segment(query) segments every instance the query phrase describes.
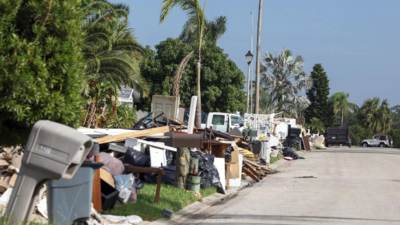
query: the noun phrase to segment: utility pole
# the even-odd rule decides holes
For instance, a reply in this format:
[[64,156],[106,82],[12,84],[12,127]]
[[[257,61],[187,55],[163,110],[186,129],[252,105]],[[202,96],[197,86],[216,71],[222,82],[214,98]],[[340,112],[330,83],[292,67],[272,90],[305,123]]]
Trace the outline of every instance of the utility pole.
[[259,93],[260,75],[260,47],[261,31],[262,13],[262,8],[263,0],[259,0],[259,7],[258,22],[257,41],[257,53],[256,61],[256,86],[255,109],[255,114],[258,114],[259,112]]
[[[253,66],[251,61],[250,68],[250,72],[251,76],[250,83],[250,87],[251,105],[251,109],[250,114],[253,114],[253,83],[254,78],[253,73]],[[251,54],[253,51],[253,13],[251,10],[251,50]]]

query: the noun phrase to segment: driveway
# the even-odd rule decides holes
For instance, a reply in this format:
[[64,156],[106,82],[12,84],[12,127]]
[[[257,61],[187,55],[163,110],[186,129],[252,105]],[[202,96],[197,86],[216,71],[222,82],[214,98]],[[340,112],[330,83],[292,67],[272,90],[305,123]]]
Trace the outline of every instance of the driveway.
[[[278,168],[280,172],[267,178],[263,182],[242,191],[235,197],[223,204],[211,207],[200,215],[196,215],[180,224],[314,224],[395,224],[400,224],[400,150],[396,149],[364,148],[350,148],[344,147],[312,151],[303,156],[307,159],[287,162]],[[298,178],[304,176],[313,176],[317,178]]]

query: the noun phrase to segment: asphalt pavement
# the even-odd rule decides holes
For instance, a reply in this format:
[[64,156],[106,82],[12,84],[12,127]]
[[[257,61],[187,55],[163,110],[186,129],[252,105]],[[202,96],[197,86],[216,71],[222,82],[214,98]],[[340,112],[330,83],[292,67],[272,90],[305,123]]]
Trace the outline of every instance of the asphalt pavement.
[[280,172],[271,176],[259,183],[242,191],[237,195],[200,213],[182,220],[179,224],[288,224],[364,224],[400,224],[400,150],[384,148],[343,148],[329,148],[325,150],[317,150],[309,152],[304,155],[305,159],[285,163],[276,169]]

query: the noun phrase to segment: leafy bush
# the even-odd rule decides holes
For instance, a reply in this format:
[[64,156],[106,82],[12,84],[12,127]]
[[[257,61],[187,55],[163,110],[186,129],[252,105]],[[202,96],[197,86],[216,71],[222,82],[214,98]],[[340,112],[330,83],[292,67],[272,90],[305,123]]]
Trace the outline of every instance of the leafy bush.
[[352,135],[351,137],[352,145],[357,146],[361,146],[362,139],[363,140],[365,139],[369,139],[373,136],[373,132],[371,130],[363,128],[362,127],[358,125],[355,125],[350,127],[350,132]]
[[116,107],[116,113],[112,118],[108,125],[109,128],[118,128],[116,127],[123,128],[132,128],[134,123],[137,121],[136,110],[135,108],[131,108],[128,103],[124,103]]
[[81,89],[83,81],[84,68],[83,57],[81,50],[83,42],[81,25],[83,21],[84,14],[81,10],[81,1],[71,0],[50,1],[36,0],[14,0],[10,1],[0,1],[0,93],[0,146],[12,146],[26,143],[32,125],[39,120],[50,120],[74,127],[79,125],[81,117],[83,103],[81,97]]
[[400,148],[400,129],[392,129],[391,131],[387,132],[387,135],[391,136],[393,141],[393,147],[396,148]]

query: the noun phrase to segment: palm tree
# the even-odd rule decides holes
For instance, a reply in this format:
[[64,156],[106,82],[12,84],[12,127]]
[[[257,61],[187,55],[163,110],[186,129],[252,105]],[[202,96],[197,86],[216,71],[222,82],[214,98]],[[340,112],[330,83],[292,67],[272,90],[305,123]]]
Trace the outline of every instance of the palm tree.
[[[310,105],[310,101],[305,97],[300,95],[300,91],[309,90],[312,86],[312,79],[303,72],[302,69],[304,61],[302,56],[297,56],[294,61],[290,50],[285,49],[278,55],[273,56],[273,54],[268,52],[264,54],[264,62],[262,62],[261,74],[262,78],[262,84],[269,89],[269,95],[272,95],[277,103],[275,104],[280,108],[284,107],[288,114],[297,116]],[[262,108],[261,103],[264,97],[260,90],[260,109]],[[296,82],[295,86],[292,82]]]
[[[216,43],[222,36],[226,31],[227,18],[224,16],[219,16],[213,21],[205,20],[202,41],[202,45],[209,43]],[[179,37],[181,42],[194,45],[199,43],[199,34],[198,23],[196,18],[190,18],[185,24],[181,33]]]
[[141,75],[139,61],[141,58],[141,54],[142,48],[133,35],[131,30],[126,23],[121,22],[117,19],[113,19],[104,23],[98,23],[96,24],[88,23],[83,26],[88,35],[85,38],[85,45],[83,49],[84,54],[84,58],[86,61],[86,68],[85,79],[88,86],[92,83],[110,82],[118,86],[129,86],[141,92],[145,95],[147,94],[147,86],[145,80]]
[[169,13],[172,8],[176,6],[180,6],[184,11],[186,11],[189,18],[188,20],[191,21],[191,24],[196,24],[198,40],[198,45],[197,54],[198,58],[197,67],[197,94],[198,98],[197,103],[195,125],[197,127],[201,127],[201,95],[200,84],[201,62],[201,49],[205,25],[206,21],[205,18],[205,14],[204,14],[207,1],[206,0],[203,9],[198,0],[164,0],[161,7],[160,24],[164,22]]
[[306,97],[302,96],[296,96],[287,98],[279,102],[280,97],[277,93],[266,88],[261,87],[260,89],[259,114],[268,114],[272,113],[283,112],[284,116],[291,117],[299,118],[299,114],[310,105],[310,101]]
[[332,102],[333,106],[334,114],[337,115],[337,113],[341,112],[341,127],[343,127],[344,123],[344,116],[348,114],[349,110],[353,110],[354,111],[358,109],[358,106],[355,104],[348,102],[349,94],[344,92],[337,92],[331,96],[329,100],[330,101]]
[[311,129],[312,132],[317,133],[324,133],[326,129],[322,121],[317,118],[315,118],[315,117],[311,119],[310,123],[307,127],[310,129]]
[[[285,97],[289,98],[293,98],[299,95],[300,91],[305,90],[309,90],[312,86],[312,79],[308,76],[301,70],[304,65],[304,61],[303,57],[299,55],[293,61],[292,52],[285,49],[278,55],[273,56],[273,54],[267,51],[264,55],[264,61],[262,67],[262,80],[263,84],[270,88],[274,92],[279,96],[278,101],[283,101]],[[293,85],[293,81],[297,82]]]
[[[107,103],[111,106],[107,109],[113,109],[111,114],[115,113],[115,108],[118,96],[116,89],[125,86],[129,86],[140,92],[143,96],[147,96],[148,92],[148,88],[144,78],[140,75],[140,67],[139,62],[141,58],[142,47],[137,41],[133,34],[132,29],[128,28],[127,19],[129,11],[129,7],[122,4],[113,4],[103,0],[91,3],[82,10],[87,10],[87,16],[81,28],[85,31],[83,51],[86,64],[85,79],[83,90],[85,95],[90,97],[89,104],[85,121],[89,127],[92,123],[97,111],[105,118],[107,107]],[[106,90],[109,94],[104,96]]]
[[375,98],[366,100],[359,110],[357,114],[359,119],[360,125],[365,128],[372,130],[375,134],[378,132],[386,132],[391,130],[392,118],[392,112],[386,99],[380,103],[380,99],[376,96]]

